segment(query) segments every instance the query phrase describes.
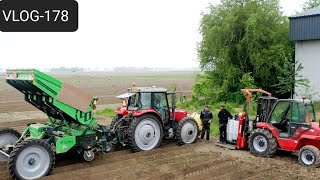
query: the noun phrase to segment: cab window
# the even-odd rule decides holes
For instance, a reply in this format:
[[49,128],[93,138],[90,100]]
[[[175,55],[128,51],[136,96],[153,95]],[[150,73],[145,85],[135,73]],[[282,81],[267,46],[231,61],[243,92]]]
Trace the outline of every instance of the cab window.
[[293,104],[292,115],[292,123],[309,123],[309,119],[307,117],[307,107],[305,107],[303,103],[294,102]]
[[292,108],[292,115],[291,122],[295,123],[299,123],[299,117],[300,119],[299,114],[299,110],[298,103],[293,103]]
[[140,109],[147,109],[151,108],[151,93],[140,93],[141,98]]
[[290,119],[291,114],[290,107],[290,102],[282,101],[283,102],[279,102],[276,106],[272,114],[270,122],[274,124],[277,123],[279,123],[281,121],[282,117],[286,117],[286,118]]
[[298,103],[299,109],[299,123],[309,123],[305,121],[308,119],[306,117],[306,110],[303,103]]
[[167,110],[169,110],[168,106],[167,101],[166,93],[154,93],[154,106],[155,110],[159,112],[163,120],[168,120],[169,116],[169,111]]
[[136,95],[131,96],[128,101],[128,110],[137,110],[139,106],[139,94],[134,94]]
[[316,120],[314,109],[314,106],[311,104],[306,104],[305,106],[307,111],[310,113],[311,118],[314,123]]

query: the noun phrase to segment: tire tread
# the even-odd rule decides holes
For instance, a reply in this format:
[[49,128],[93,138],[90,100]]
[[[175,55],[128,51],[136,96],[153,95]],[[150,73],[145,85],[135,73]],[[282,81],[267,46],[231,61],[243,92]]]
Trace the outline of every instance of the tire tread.
[[300,157],[302,156],[300,156],[302,152],[302,151],[307,149],[313,152],[314,154],[315,152],[316,159],[315,163],[313,165],[309,166],[306,167],[310,167],[315,168],[320,167],[320,150],[316,147],[312,145],[305,145],[307,146],[303,146],[300,150],[298,156],[299,163],[304,166],[305,166]]
[[[128,137],[128,141],[131,148],[132,152],[137,152],[144,151],[137,146],[135,142],[134,137],[135,130],[138,124],[144,119],[148,117],[154,119],[158,124],[159,122],[160,130],[160,136],[163,136],[163,128],[160,122],[159,118],[152,114],[145,114],[139,117],[133,118],[132,121],[129,126]],[[155,149],[159,147],[162,141],[162,137],[160,137],[160,139],[158,143],[154,148]]]
[[199,129],[198,124],[195,120],[194,118],[190,117],[184,117],[180,122],[177,128],[176,134],[177,133],[176,137],[177,139],[178,145],[183,145],[185,144],[182,139],[181,135],[181,131],[184,124],[189,121],[193,121],[196,124],[197,128],[197,136],[193,142],[191,143],[195,143],[198,137],[199,133]]
[[[277,150],[277,141],[276,139],[270,131],[266,129],[262,128],[257,128],[252,131],[249,137],[249,144],[250,152],[254,155],[260,157],[264,157],[269,158],[273,157]],[[267,153],[261,153],[255,152],[252,142],[254,141],[250,138],[254,138],[253,137],[256,133],[265,135],[267,138],[268,143],[269,141],[269,147],[267,151]]]
[[38,145],[46,149],[49,153],[49,155],[51,159],[51,163],[49,168],[46,174],[44,175],[46,176],[51,174],[54,168],[55,162],[55,155],[51,147],[47,142],[43,140],[33,139],[30,139],[23,141],[16,146],[14,148],[10,155],[8,163],[8,169],[10,174],[13,179],[18,180],[22,179],[18,174],[16,171],[16,166],[15,166],[17,158],[17,157],[23,150],[29,146],[36,145]]

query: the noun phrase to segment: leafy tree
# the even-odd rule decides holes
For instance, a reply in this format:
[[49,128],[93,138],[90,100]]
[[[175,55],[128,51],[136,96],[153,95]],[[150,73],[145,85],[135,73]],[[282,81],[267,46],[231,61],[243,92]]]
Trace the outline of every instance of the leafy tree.
[[[196,96],[201,94],[212,98],[212,100],[223,101],[235,101],[242,100],[242,96],[239,92],[244,86],[244,78],[250,75],[254,86],[273,92],[279,90],[271,85],[279,82],[278,77],[283,74],[284,58],[293,59],[293,43],[289,42],[288,37],[289,25],[288,18],[282,15],[278,0],[221,0],[221,4],[215,6],[211,5],[206,13],[202,14],[202,19],[200,29],[203,38],[198,45],[198,52],[200,60],[200,65],[205,74],[199,77],[194,88]],[[286,96],[285,91],[277,94]]]
[[304,11],[315,8],[320,6],[320,0],[311,0],[307,1],[303,6],[303,9]]
[[295,88],[300,86],[303,87],[309,87],[309,80],[306,78],[302,77],[302,75],[300,75],[300,71],[304,68],[303,67],[298,61],[294,62],[291,62],[287,59],[285,59],[285,62],[282,76],[278,77],[279,81],[279,83],[274,85],[274,86],[279,88],[278,92],[283,93],[285,93],[290,92],[290,96],[292,99],[294,94],[298,95],[294,91]]

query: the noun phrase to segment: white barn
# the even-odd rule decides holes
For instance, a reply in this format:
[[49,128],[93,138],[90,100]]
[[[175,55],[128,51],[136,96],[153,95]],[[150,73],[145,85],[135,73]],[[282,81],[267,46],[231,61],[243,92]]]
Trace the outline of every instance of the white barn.
[[310,82],[310,88],[302,87],[297,87],[295,90],[297,94],[296,98],[300,98],[305,95],[308,96],[312,95],[312,100],[320,100],[320,46],[320,7],[318,7],[295,15],[289,18],[290,20],[290,40],[295,42],[295,59],[305,68],[299,73],[304,77],[308,78]]

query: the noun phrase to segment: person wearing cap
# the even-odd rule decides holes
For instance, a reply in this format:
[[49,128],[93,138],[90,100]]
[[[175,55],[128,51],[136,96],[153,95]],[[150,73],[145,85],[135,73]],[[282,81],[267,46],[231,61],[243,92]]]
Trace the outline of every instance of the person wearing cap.
[[225,105],[223,103],[221,106],[221,109],[219,113],[218,112],[219,124],[220,138],[220,142],[222,143],[226,143],[227,133],[226,131],[227,127],[228,120],[229,118],[232,119],[233,117],[227,109],[225,109]]
[[202,112],[201,110],[200,117],[202,124],[203,127],[201,135],[201,139],[203,139],[206,133],[206,138],[209,142],[210,134],[210,125],[212,121],[213,117],[212,113],[209,109],[209,107],[207,104]]

